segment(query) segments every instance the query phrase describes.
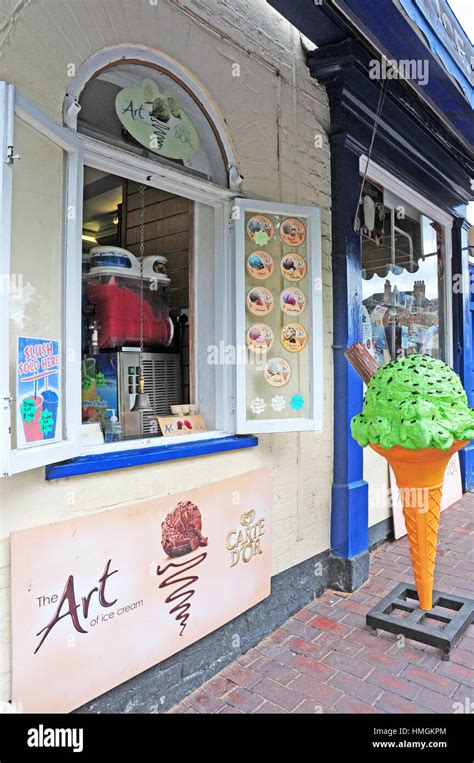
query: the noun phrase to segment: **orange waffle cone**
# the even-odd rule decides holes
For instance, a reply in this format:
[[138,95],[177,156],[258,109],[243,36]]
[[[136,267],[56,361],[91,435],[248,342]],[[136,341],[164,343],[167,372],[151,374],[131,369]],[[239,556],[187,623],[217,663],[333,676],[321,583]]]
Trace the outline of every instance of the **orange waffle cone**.
[[411,557],[420,608],[424,610],[431,610],[438,529],[445,470],[452,455],[466,445],[468,441],[455,441],[449,450],[444,451],[437,449],[426,449],[412,450],[397,446],[390,449],[385,449],[378,445],[369,444],[375,451],[386,458],[393,470],[400,491],[408,537]]

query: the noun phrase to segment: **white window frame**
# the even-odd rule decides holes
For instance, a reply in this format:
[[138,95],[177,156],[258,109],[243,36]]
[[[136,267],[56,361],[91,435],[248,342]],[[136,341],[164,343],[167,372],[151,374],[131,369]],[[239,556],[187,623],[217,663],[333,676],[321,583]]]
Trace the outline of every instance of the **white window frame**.
[[12,85],[0,82],[0,131],[3,137],[0,176],[0,273],[11,275],[11,228],[13,175],[15,162],[22,158],[7,161],[8,146],[14,146],[14,123],[16,115],[67,153],[67,164],[65,176],[63,252],[63,292],[62,319],[64,323],[62,334],[62,343],[63,438],[60,442],[23,449],[12,449],[10,435],[11,417],[16,414],[10,404],[17,391],[10,389],[9,353],[10,339],[10,294],[2,294],[0,313],[1,330],[0,339],[0,388],[2,397],[1,422],[2,433],[0,446],[1,472],[3,476],[17,473],[78,456],[79,440],[81,389],[80,380],[75,373],[67,372],[80,356],[80,295],[74,287],[81,275],[81,264],[77,257],[81,244],[82,220],[82,145],[75,135],[46,116],[34,105],[17,93]]
[[443,327],[445,342],[445,360],[448,365],[453,366],[453,337],[452,322],[449,318],[452,314],[452,290],[449,286],[452,282],[452,233],[453,217],[427,199],[421,194],[403,182],[372,160],[369,163],[366,155],[361,155],[359,162],[359,170],[363,178],[368,164],[367,179],[381,185],[388,191],[404,200],[421,214],[443,225],[445,254],[443,288],[444,311],[443,322]]
[[[214,335],[227,344],[234,342],[233,324],[234,296],[229,286],[232,282],[232,232],[230,226],[231,206],[235,199],[235,192],[188,174],[82,134],[76,134],[83,147],[84,165],[121,177],[178,195],[213,208],[215,213],[214,240],[214,249],[219,258],[219,266],[214,269],[216,280],[214,298]],[[174,444],[182,444],[236,434],[234,369],[230,366],[222,364],[215,367],[215,414],[216,428],[209,432],[192,435],[172,437],[145,437],[104,444],[81,446],[79,455],[93,455],[128,450],[137,450],[149,447],[164,447]],[[207,347],[200,347],[199,312],[194,319],[193,346],[197,365],[204,362],[207,357]],[[196,402],[200,397],[200,384],[204,385],[200,373],[196,372],[193,380]],[[199,269],[199,258],[195,256],[195,275]]]
[[237,413],[237,432],[242,433],[271,433],[309,431],[322,431],[323,425],[324,390],[323,347],[322,276],[321,227],[320,208],[271,202],[266,202],[253,199],[236,199],[235,207],[240,211],[235,222],[236,232],[236,340],[237,346],[245,341],[246,300],[245,283],[245,260],[242,243],[245,239],[245,212],[264,213],[297,217],[307,216],[308,246],[308,308],[311,312],[308,325],[311,343],[309,358],[310,408],[312,416],[303,418],[248,419],[246,409],[246,364],[237,364],[236,383]]

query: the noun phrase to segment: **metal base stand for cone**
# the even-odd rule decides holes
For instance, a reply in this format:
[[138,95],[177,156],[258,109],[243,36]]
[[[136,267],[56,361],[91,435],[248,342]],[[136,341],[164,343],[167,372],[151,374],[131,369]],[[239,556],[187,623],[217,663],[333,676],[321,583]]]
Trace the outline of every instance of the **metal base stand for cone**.
[[451,648],[456,644],[466,629],[474,620],[474,601],[460,596],[433,591],[433,607],[428,612],[419,608],[416,587],[410,584],[400,583],[381,601],[367,613],[366,620],[368,626],[376,633],[378,629],[398,635],[401,634],[408,638],[443,650],[442,659],[449,660]]

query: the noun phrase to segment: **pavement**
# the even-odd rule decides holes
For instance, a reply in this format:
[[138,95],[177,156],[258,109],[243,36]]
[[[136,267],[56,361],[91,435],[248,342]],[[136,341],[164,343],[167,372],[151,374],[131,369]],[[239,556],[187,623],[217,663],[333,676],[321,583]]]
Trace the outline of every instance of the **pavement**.
[[[375,636],[365,624],[365,614],[400,582],[413,582],[407,537],[393,542],[387,542],[372,552],[369,580],[351,595],[328,590],[289,619],[277,630],[237,659],[168,712],[175,713],[231,714],[302,713],[420,713],[425,714],[474,712],[474,624],[470,626],[451,653],[450,661],[442,661],[440,650],[380,631]],[[441,514],[435,581],[435,589],[474,598],[474,494],[469,493]]]

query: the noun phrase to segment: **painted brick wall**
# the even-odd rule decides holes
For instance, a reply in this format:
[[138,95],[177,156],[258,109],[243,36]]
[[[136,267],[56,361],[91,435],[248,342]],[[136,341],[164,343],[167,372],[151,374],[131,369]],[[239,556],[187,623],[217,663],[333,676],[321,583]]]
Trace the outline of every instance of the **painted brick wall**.
[[[280,572],[329,548],[330,495],[332,475],[332,291],[330,249],[330,168],[327,135],[329,115],[325,92],[307,73],[298,33],[263,0],[35,0],[5,0],[0,13],[0,75],[57,121],[62,121],[62,102],[69,82],[68,65],[78,66],[102,47],[129,42],[161,50],[187,68],[209,94],[226,125],[244,178],[243,191],[250,197],[320,206],[322,211],[324,342],[320,356],[325,378],[324,432],[260,436],[260,448],[179,462],[46,483],[41,469],[0,481],[1,531],[0,554],[0,700],[10,697],[9,534],[15,530],[48,523],[206,484],[217,474],[223,479],[266,464],[272,470],[274,481],[273,524],[273,573]],[[240,77],[232,77],[232,66],[240,64]],[[322,135],[322,147],[318,147],[317,136]]]

